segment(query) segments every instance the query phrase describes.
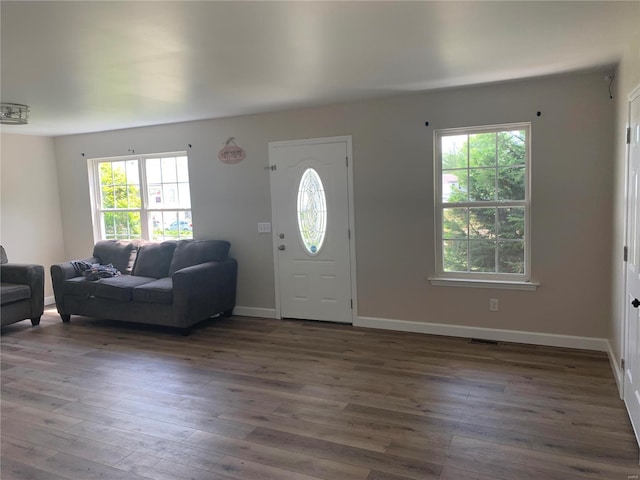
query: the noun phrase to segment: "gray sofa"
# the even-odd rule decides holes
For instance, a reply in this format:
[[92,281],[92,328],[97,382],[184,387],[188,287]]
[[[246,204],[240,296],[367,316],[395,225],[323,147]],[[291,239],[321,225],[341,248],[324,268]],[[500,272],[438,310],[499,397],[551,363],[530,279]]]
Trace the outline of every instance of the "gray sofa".
[[44,269],[43,265],[9,263],[4,247],[0,246],[0,320],[2,327],[26,319],[30,319],[33,326],[38,325],[44,310]]
[[[92,257],[50,266],[57,309],[64,323],[69,322],[72,314],[115,320],[174,327],[187,335],[192,326],[203,320],[219,314],[230,316],[235,305],[237,274],[237,261],[228,256],[230,245],[228,241],[212,240],[191,240],[167,241],[160,243],[106,240],[96,243]],[[120,275],[90,280],[93,271],[109,264],[119,271]],[[82,271],[88,265],[94,265],[94,269]]]

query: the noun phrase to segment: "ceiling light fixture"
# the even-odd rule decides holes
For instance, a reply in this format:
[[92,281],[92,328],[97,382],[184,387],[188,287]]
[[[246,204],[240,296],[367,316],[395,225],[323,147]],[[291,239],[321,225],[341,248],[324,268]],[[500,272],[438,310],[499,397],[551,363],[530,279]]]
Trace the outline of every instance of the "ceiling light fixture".
[[0,124],[23,125],[28,123],[29,110],[29,106],[20,104],[8,103],[2,102],[0,105]]

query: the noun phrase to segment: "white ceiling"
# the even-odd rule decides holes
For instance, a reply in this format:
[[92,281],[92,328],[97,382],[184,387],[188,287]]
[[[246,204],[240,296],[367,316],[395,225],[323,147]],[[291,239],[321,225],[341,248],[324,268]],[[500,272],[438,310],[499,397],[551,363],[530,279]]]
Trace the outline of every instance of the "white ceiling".
[[593,69],[612,70],[630,39],[637,42],[640,19],[640,2],[487,2],[218,2],[208,1],[41,2],[1,0],[1,101],[31,105],[29,126],[2,126],[2,132],[52,136],[239,115],[459,86]]

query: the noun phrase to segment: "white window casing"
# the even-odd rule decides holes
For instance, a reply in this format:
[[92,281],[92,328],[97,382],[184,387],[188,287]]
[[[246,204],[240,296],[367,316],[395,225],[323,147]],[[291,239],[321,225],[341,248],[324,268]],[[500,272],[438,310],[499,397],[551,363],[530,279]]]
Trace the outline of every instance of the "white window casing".
[[434,136],[435,228],[436,272],[430,280],[433,285],[446,286],[468,286],[533,290],[537,285],[531,281],[531,123],[514,123],[497,125],[436,130]]
[[168,239],[193,238],[191,211],[191,203],[187,152],[171,152],[150,155],[134,155],[122,157],[88,159],[88,166],[94,236],[95,241],[106,239],[139,239],[160,241]]

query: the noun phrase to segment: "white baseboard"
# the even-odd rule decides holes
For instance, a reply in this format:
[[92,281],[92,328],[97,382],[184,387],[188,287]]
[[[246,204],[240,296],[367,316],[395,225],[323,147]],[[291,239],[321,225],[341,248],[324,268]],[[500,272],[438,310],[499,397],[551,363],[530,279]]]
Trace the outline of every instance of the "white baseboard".
[[459,337],[464,337],[507,342],[580,349],[608,352],[609,348],[609,342],[603,338],[584,337],[498,329],[430,323],[411,321],[386,319],[370,317],[358,317],[353,326],[410,332]]
[[258,317],[269,318],[273,319],[277,318],[275,309],[266,308],[252,307],[236,306],[233,311],[233,315],[243,316]]
[[55,304],[55,297],[53,296],[49,296],[44,298],[44,305],[51,305]]
[[610,342],[607,339],[607,352],[616,383],[618,389],[619,395],[622,400],[623,396],[623,391],[624,373],[620,365],[619,366],[619,361],[616,357],[612,349]]

